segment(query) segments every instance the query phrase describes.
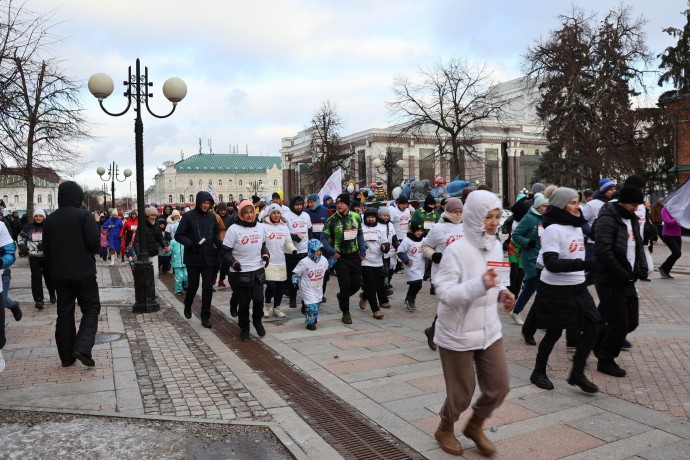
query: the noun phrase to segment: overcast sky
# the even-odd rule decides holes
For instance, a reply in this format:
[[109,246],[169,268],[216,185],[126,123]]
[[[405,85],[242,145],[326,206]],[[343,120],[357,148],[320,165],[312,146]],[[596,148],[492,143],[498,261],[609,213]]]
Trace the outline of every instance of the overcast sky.
[[[557,16],[568,12],[572,3],[555,0],[492,0],[282,1],[195,0],[123,0],[117,1],[61,0],[28,0],[27,6],[40,13],[58,7],[55,18],[61,22],[55,30],[65,41],[54,51],[63,59],[67,75],[83,83],[82,99],[96,140],[74,147],[83,155],[83,168],[67,174],[86,186],[101,187],[95,168],[116,160],[121,170],[134,167],[133,111],[117,119],[104,114],[85,86],[90,74],[105,71],[115,80],[115,92],[104,103],[112,113],[125,107],[122,82],[127,78],[127,68],[140,58],[154,84],[151,107],[159,113],[167,113],[170,107],[161,90],[164,80],[175,75],[185,80],[189,93],[169,119],[156,119],[144,112],[145,184],[150,186],[157,167],[167,160],[177,161],[199,152],[199,138],[206,153],[210,138],[214,153],[230,153],[230,146],[238,145],[241,153],[279,155],[280,140],[304,128],[324,100],[333,102],[345,123],[344,134],[388,126],[391,121],[385,107],[395,74],[413,75],[419,67],[456,56],[487,63],[498,82],[520,77],[521,57],[529,45],[559,25]],[[646,18],[647,45],[655,56],[674,41],[661,30],[667,26],[683,27],[686,0],[631,0],[634,15]],[[582,0],[574,4],[602,15],[620,2],[606,0]],[[128,191],[129,184],[115,189]]]

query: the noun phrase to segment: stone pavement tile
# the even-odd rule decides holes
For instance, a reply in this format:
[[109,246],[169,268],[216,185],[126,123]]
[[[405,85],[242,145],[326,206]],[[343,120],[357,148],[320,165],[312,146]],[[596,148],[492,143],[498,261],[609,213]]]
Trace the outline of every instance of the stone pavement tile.
[[647,450],[640,452],[640,457],[649,460],[687,460],[690,452],[690,440],[683,440],[681,441],[675,442],[665,445],[655,446]]
[[405,400],[398,400],[387,402],[382,404],[386,409],[394,413],[400,412],[414,408],[429,408],[435,406],[441,407],[446,397],[445,391],[436,393],[428,394],[408,398]]
[[600,446],[578,454],[567,457],[570,460],[588,460],[594,458],[621,459],[636,455],[644,456],[642,452],[649,451],[658,446],[667,446],[680,440],[682,438],[657,430],[652,430],[614,442],[604,444]]
[[375,386],[372,386],[359,390],[372,400],[378,403],[380,403],[404,399],[425,394],[424,392],[417,388],[404,382],[393,385],[389,384],[383,384]]
[[445,382],[444,377],[442,371],[437,375],[408,380],[407,383],[419,389],[425,393],[432,393],[436,392],[445,391]]
[[411,339],[394,333],[379,332],[372,334],[363,334],[352,336],[346,336],[339,340],[332,342],[332,345],[344,350],[354,348],[366,348],[383,344],[391,344],[404,341],[408,341]]
[[416,380],[422,380],[428,378],[434,378],[439,375],[442,375],[442,369],[438,368],[433,368],[413,373],[395,374],[390,376],[386,376],[375,378],[368,380],[357,381],[352,383],[352,386],[359,389],[366,388],[370,386],[377,386],[383,384],[395,385],[401,382],[406,382],[410,383]]
[[[380,357],[373,357],[371,358],[360,359],[356,360],[324,365],[325,368],[336,375],[340,376],[365,372],[367,371],[379,369],[381,367],[382,361]],[[401,354],[386,355],[385,361],[385,365],[389,368],[416,363],[414,360]]]
[[527,395],[514,401],[515,403],[535,412],[541,414],[548,414],[579,406],[581,402],[571,397],[570,393],[556,389],[549,391],[544,389],[539,393],[531,395]]
[[596,437],[607,442],[612,442],[640,434],[654,429],[654,428],[627,418],[611,413],[605,412],[595,416],[566,423],[572,427]]
[[325,327],[324,328],[320,321],[316,331],[307,331],[303,325],[298,330],[287,332],[283,332],[272,334],[275,338],[283,341],[294,340],[299,340],[307,338],[313,338],[317,337],[321,338],[334,336],[337,334],[348,334],[352,332],[348,327],[342,326],[337,326]]
[[[339,375],[345,382],[351,383],[389,376],[407,374],[415,374],[419,372],[424,372],[430,369],[434,369],[438,368],[438,363],[434,362],[428,362],[416,363],[412,364],[407,364],[394,367],[380,367],[370,371]],[[385,358],[387,359],[387,356],[382,356],[378,358],[370,358],[373,359],[379,359],[379,361]]]

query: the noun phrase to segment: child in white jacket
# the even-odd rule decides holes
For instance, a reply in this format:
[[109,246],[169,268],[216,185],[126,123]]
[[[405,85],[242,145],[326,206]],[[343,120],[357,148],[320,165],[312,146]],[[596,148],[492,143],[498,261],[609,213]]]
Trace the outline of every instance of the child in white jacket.
[[454,434],[454,424],[471,403],[475,385],[475,370],[481,393],[473,405],[473,414],[463,431],[464,435],[474,441],[481,454],[488,456],[495,454],[496,448],[483,432],[483,423],[504,400],[510,389],[508,369],[497,306],[500,302],[507,311],[513,306],[515,296],[499,284],[498,272],[490,267],[494,264],[500,266],[503,261],[502,247],[496,236],[501,214],[501,203],[498,197],[490,191],[476,190],[468,195],[463,211],[464,237],[446,248],[440,261],[438,275],[433,279],[439,301],[434,343],[438,346],[446,385],[447,396],[440,412],[441,421],[434,435],[444,451],[454,455],[462,455],[462,448]]
[[302,290],[302,312],[305,316],[306,329],[315,330],[318,318],[318,311],[322,297],[322,287],[325,276],[329,268],[329,262],[326,258],[322,256],[323,246],[319,240],[315,239],[311,239],[308,243],[307,248],[307,256],[299,261],[293,272],[291,281],[294,288]]
[[407,294],[404,302],[408,310],[413,311],[416,309],[416,297],[422,286],[425,264],[421,247],[423,238],[423,229],[421,223],[417,222],[410,222],[407,236],[399,246],[397,250],[397,256],[403,264],[408,286]]

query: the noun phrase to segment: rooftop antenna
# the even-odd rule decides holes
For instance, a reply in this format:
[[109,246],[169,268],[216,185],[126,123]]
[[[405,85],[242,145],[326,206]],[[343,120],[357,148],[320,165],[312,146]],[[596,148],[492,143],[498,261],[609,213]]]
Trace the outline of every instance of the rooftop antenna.
[[182,149],[180,152],[181,158],[181,160],[184,160],[184,152]]
[[200,137],[199,139],[199,154],[203,153],[202,152],[202,142]]
[[213,154],[212,147],[212,141],[210,137],[208,140],[209,154]]

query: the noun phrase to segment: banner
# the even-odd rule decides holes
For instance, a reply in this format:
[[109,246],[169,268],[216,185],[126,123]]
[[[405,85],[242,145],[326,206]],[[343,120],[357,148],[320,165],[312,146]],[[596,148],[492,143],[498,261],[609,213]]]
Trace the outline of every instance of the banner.
[[675,220],[683,227],[687,229],[690,228],[690,207],[688,206],[690,203],[690,180],[688,180],[680,188],[673,192],[664,200],[663,205]]
[[217,197],[212,188],[210,184],[208,186],[208,193],[211,194],[211,195],[213,199],[215,204],[219,203],[218,202]]
[[323,198],[326,194],[332,197],[334,201],[338,195],[342,193],[342,180],[341,171],[339,167],[328,179],[325,184],[321,189],[318,194],[320,202],[323,202]]

